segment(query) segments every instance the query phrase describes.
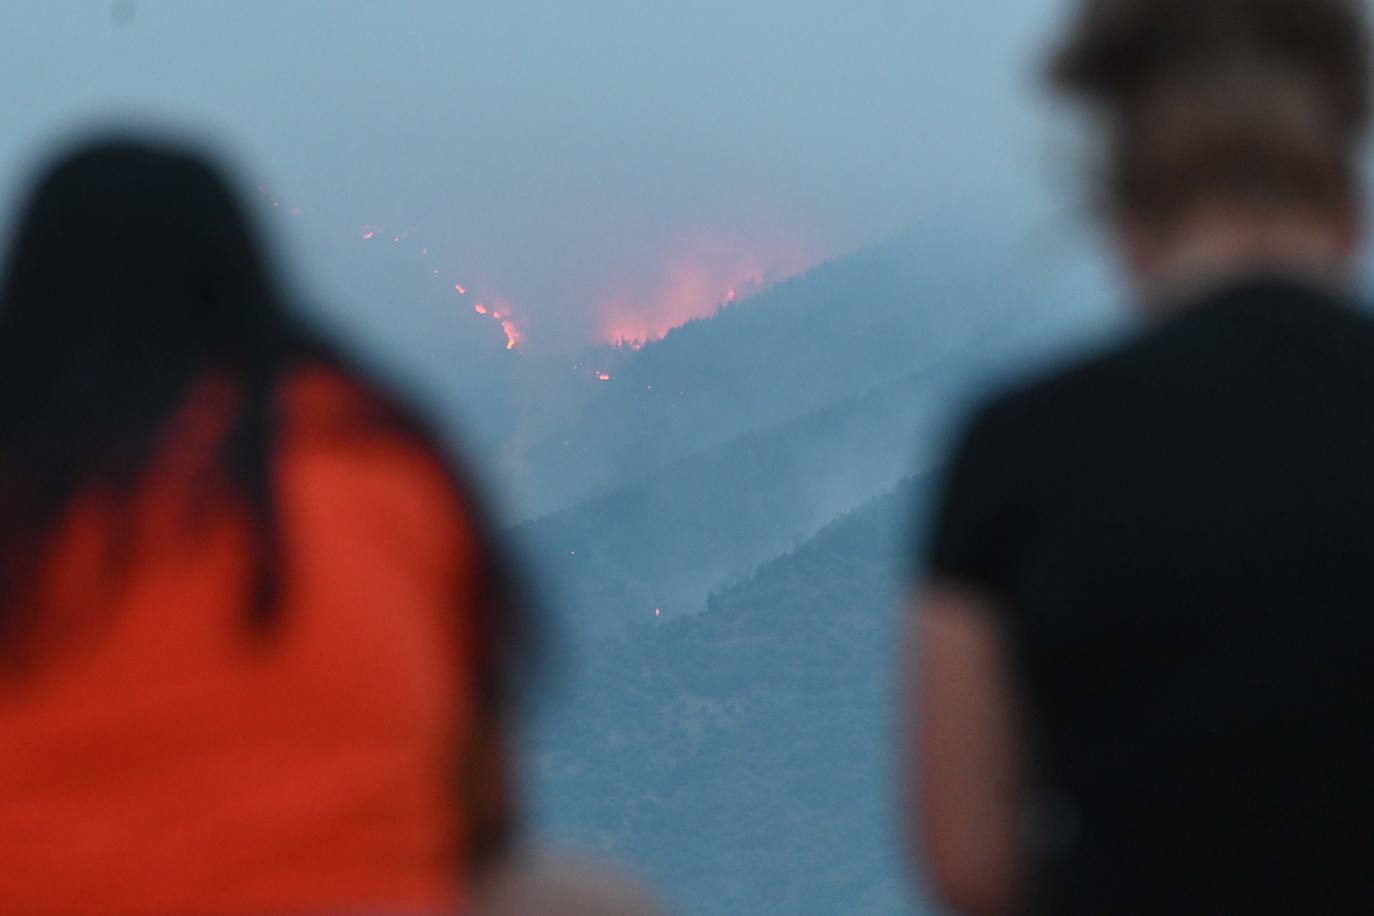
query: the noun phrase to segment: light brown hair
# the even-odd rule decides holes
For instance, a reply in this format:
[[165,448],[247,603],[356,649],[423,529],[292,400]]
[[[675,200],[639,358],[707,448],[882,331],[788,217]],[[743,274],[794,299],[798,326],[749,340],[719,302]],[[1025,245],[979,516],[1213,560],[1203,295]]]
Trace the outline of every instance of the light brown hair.
[[1105,209],[1163,230],[1201,206],[1216,204],[1251,212],[1293,207],[1329,214],[1349,214],[1360,197],[1358,154],[1371,113],[1369,38],[1363,0],[1085,0],[1067,39],[1051,59],[1050,81],[1060,93],[1088,102],[1104,118],[1107,129],[1101,195]]

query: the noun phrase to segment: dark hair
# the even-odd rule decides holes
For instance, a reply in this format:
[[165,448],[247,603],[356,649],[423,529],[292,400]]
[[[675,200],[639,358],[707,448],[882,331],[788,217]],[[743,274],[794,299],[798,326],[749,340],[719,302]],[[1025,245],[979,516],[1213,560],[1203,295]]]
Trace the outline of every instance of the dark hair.
[[291,562],[277,531],[271,464],[277,441],[276,403],[282,381],[296,368],[311,365],[333,370],[352,382],[372,419],[420,446],[446,468],[456,498],[478,530],[481,582],[479,701],[494,706],[512,690],[511,664],[529,638],[518,622],[511,587],[466,480],[425,423],[397,397],[294,315],[271,276],[241,207],[218,172],[193,151],[130,140],[109,140],[82,147],[58,160],[39,181],[19,220],[0,291],[0,653],[13,658],[36,622],[30,593],[63,513],[78,495],[96,488],[127,509],[170,420],[198,381],[213,375],[232,382],[238,410],[214,462],[230,496],[247,511],[257,570],[246,592],[244,618],[258,634],[269,634],[282,610],[278,597],[283,565]]
[[1050,82],[1062,93],[1085,100],[1106,116],[1110,138],[1103,191],[1108,208],[1163,226],[1202,203],[1217,202],[1250,210],[1294,206],[1344,213],[1359,196],[1358,149],[1370,117],[1370,49],[1362,0],[1085,0],[1067,41],[1051,59]]

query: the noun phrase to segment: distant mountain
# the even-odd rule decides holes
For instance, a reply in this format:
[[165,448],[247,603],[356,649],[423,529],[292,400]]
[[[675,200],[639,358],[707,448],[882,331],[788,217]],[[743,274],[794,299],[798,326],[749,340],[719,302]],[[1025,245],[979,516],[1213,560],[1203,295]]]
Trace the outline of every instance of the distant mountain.
[[711,598],[709,611],[697,616],[636,626],[624,637],[605,641],[581,660],[585,669],[552,701],[531,753],[539,787],[536,812],[542,833],[631,863],[666,892],[673,904],[686,914],[895,914],[912,912],[899,839],[893,773],[895,667],[904,579],[916,542],[907,535],[926,511],[931,481],[923,476],[829,525],[806,545],[759,568],[751,577]]
[[297,219],[322,249],[312,259],[322,293],[318,309],[379,366],[413,393],[465,455],[478,477],[503,494],[498,507],[507,520],[536,518],[636,483],[690,455],[718,447],[750,431],[777,426],[939,365],[953,352],[967,356],[995,334],[1032,324],[1037,313],[1063,311],[1063,300],[1028,287],[1024,269],[1009,280],[1008,269],[1018,257],[996,232],[933,216],[886,242],[830,262],[686,325],[639,350],[593,347],[575,356],[506,351],[499,323],[478,319],[443,270],[437,277],[419,247],[331,232],[325,223],[306,213]]
[[512,534],[572,631],[605,635],[632,621],[649,620],[659,608],[670,617],[704,610],[708,593],[740,580],[764,560],[797,546],[838,515],[891,487],[932,459],[927,444],[935,440],[932,417],[949,398],[939,371],[913,375],[771,428],[751,432],[675,463],[645,479],[590,502],[518,527]]
[[[988,246],[936,232],[912,232],[886,245],[828,265],[636,351],[596,350],[552,380],[524,376],[526,413],[501,462],[535,488],[523,505],[572,505],[513,530],[562,627],[555,632],[559,661],[573,656],[528,751],[540,831],[636,864],[688,914],[910,913],[891,790],[900,596],[917,542],[905,535],[928,510],[931,468],[968,400],[994,379],[1017,373],[1112,322],[1081,320],[1101,285],[1091,271],[1034,283],[1034,270],[1008,277]],[[854,510],[910,473],[915,479]]]
[[984,264],[930,225],[830,263],[676,330],[639,350],[596,347],[531,389],[527,411],[542,418],[514,439],[504,458],[521,473],[523,506],[544,511],[574,504],[641,479],[683,457],[726,442],[750,430],[771,426],[840,402],[932,366],[986,332],[1006,304]]
[[754,429],[687,456],[597,498],[515,527],[512,538],[566,624],[565,631],[577,637],[603,636],[628,622],[652,617],[657,608],[669,617],[703,610],[706,594],[735,582],[764,560],[803,542],[830,520],[943,457],[950,422],[958,422],[967,401],[991,379],[1035,364],[1030,356],[1039,346],[1037,335],[1016,324],[943,355],[926,368],[774,425]]

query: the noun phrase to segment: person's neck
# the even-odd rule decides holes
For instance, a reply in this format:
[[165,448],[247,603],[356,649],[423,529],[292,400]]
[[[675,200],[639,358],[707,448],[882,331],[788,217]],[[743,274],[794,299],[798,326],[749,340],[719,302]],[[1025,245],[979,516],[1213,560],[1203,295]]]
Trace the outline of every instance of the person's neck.
[[1352,267],[1348,244],[1327,220],[1301,215],[1289,215],[1263,219],[1216,216],[1194,221],[1171,238],[1139,279],[1142,293],[1151,313],[1171,313],[1205,297],[1208,293],[1252,276],[1281,276],[1332,288],[1345,288],[1352,280]]

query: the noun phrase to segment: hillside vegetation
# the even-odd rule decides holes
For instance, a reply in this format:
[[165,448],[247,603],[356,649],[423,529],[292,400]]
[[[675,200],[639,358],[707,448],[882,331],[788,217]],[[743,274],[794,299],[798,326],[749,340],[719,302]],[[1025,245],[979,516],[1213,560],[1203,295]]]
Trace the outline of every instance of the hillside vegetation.
[[625,636],[604,641],[585,657],[571,689],[554,701],[535,740],[534,761],[540,786],[540,819],[549,835],[629,862],[664,889],[682,912],[696,914],[910,913],[910,896],[895,830],[897,825],[892,774],[895,664],[902,581],[917,542],[907,532],[924,514],[931,483],[923,477],[857,509],[799,548],[764,565],[752,577],[712,597],[709,610],[698,616],[639,626]]
[[[690,322],[640,350],[595,348],[539,386],[556,405],[512,447],[511,460],[521,466],[527,504],[547,511],[579,503],[642,479],[684,457],[718,446],[750,431],[769,428],[939,366],[948,356],[966,349],[990,323],[999,300],[974,279],[982,275],[966,254],[946,251],[949,243],[933,231],[913,229],[882,245],[824,264],[797,278],[769,288],[754,298],[725,307],[711,318]],[[611,380],[599,383],[593,370],[604,370]]]
[[578,631],[606,634],[661,609],[669,616],[703,611],[708,592],[747,576],[758,564],[801,543],[844,511],[890,488],[929,458],[920,447],[934,438],[928,428],[940,398],[939,382],[925,372],[768,429],[756,431],[678,462],[644,480],[597,499],[517,528],[513,534],[560,611]]
[[542,489],[531,501],[556,504],[581,493],[572,506],[521,525],[513,532],[553,614],[560,660],[572,659],[528,747],[539,832],[637,865],[687,914],[903,913],[912,907],[896,825],[891,764],[901,595],[917,544],[909,535],[927,512],[933,478],[951,429],[977,390],[1069,342],[1074,294],[1055,298],[1024,284],[1013,290],[988,267],[997,259],[964,240],[913,233],[834,263],[670,334],[640,351],[605,351],[607,383],[582,374],[548,407],[547,439],[527,438],[520,456]]

